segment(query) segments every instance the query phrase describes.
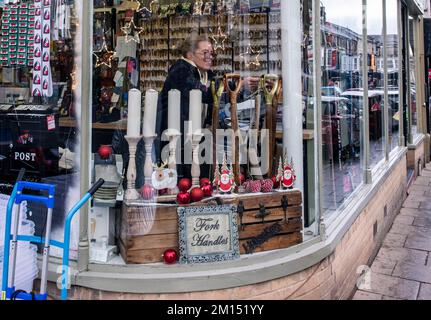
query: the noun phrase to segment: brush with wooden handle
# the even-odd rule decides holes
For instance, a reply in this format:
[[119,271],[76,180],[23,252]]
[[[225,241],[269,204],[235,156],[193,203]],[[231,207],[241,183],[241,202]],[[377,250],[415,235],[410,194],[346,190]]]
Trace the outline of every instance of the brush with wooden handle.
[[216,80],[211,81],[211,88],[213,99],[212,125],[213,145],[213,169],[215,169],[217,161],[217,131],[219,124],[219,118],[220,100],[225,88],[224,83],[221,78],[221,80],[218,89]]
[[[224,84],[226,91],[229,95],[231,104],[231,118],[232,128],[234,136],[232,140],[232,155],[234,159],[233,170],[234,172],[235,182],[237,186],[240,186],[240,170],[239,147],[239,131],[238,114],[237,105],[238,95],[241,90],[243,85],[243,81],[240,74],[226,74],[224,77]],[[236,89],[231,89],[230,84],[231,81],[236,84]]]
[[[269,159],[268,174],[270,177],[273,173],[273,165],[275,144],[276,130],[276,110],[274,110],[273,101],[279,87],[279,75],[269,74],[267,75],[263,75],[261,79],[261,85],[264,95],[266,107],[266,128],[269,132]],[[270,91],[267,84],[272,82],[272,87]]]

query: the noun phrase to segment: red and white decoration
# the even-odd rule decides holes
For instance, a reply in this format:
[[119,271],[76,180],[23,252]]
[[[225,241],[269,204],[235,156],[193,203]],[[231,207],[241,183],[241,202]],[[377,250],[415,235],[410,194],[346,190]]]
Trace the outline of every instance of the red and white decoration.
[[153,166],[155,170],[152,175],[152,183],[153,187],[157,190],[169,189],[173,189],[177,186],[178,176],[177,171],[172,169],[166,168],[168,164],[164,163],[160,166],[154,165]]
[[283,188],[291,188],[293,187],[295,182],[296,182],[297,177],[296,177],[293,165],[293,159],[290,164],[289,162],[288,164],[287,157],[286,155],[283,167],[283,171],[281,179],[279,180]]
[[226,163],[226,156],[225,154],[222,167],[220,175],[220,179],[218,179],[217,184],[217,188],[220,193],[230,193],[234,191],[236,186],[236,185],[233,173],[232,168],[228,168],[227,164]]
[[33,78],[32,96],[37,97],[43,96],[47,97],[51,97],[53,93],[51,68],[50,65],[50,54],[51,32],[51,0],[34,0],[35,8],[35,28],[34,51]]

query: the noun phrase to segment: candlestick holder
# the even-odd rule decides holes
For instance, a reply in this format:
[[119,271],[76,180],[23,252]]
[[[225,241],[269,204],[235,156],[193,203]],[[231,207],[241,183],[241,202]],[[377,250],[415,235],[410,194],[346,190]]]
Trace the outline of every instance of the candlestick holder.
[[136,154],[137,146],[139,142],[142,138],[142,136],[134,137],[129,136],[125,136],[125,138],[128,142],[129,146],[129,162],[127,174],[127,190],[124,196],[126,200],[136,200],[140,198],[139,192],[136,189],[136,180],[137,176],[136,167]]
[[[167,135],[169,139],[169,154],[168,167],[169,169],[177,171],[176,153],[177,145],[178,141],[181,136],[180,132],[176,130],[168,130]],[[172,195],[177,195],[179,192],[178,186],[174,188],[169,190],[169,194]]]
[[155,140],[157,136],[155,133],[154,135],[148,136],[144,136],[145,151],[146,153],[144,168],[144,178],[145,184],[152,184],[153,164],[152,157],[152,148]]
[[193,158],[191,170],[192,180],[192,186],[195,187],[200,185],[200,178],[201,170],[200,172],[199,153],[199,145],[204,135],[200,132],[196,132],[196,133],[191,134],[192,147],[193,153]]

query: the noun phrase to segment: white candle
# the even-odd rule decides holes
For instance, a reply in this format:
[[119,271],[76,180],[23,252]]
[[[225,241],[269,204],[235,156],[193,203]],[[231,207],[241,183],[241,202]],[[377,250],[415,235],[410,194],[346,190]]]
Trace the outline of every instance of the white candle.
[[174,89],[169,91],[168,98],[168,129],[173,132],[180,133],[181,127],[180,129],[181,121],[181,92],[178,90]]
[[151,90],[147,90],[145,98],[144,120],[143,121],[143,136],[148,137],[155,136],[155,132],[157,112],[158,92],[155,90],[149,89]]
[[190,97],[189,118],[191,123],[192,129],[192,134],[201,133],[202,125],[202,94],[201,90],[191,90],[190,93]]
[[137,89],[130,89],[128,96],[128,113],[127,132],[127,136],[134,137],[140,137],[141,113],[141,92]]

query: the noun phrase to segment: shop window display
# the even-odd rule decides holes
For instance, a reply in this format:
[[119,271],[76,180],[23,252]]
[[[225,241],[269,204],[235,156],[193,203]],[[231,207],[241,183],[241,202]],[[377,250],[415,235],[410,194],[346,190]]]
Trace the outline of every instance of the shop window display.
[[[95,1],[94,39],[93,110],[93,127],[94,179],[105,177],[108,182],[96,196],[90,219],[93,252],[99,252],[101,237],[109,237],[105,252],[116,243],[126,263],[160,262],[164,251],[170,249],[179,250],[177,211],[178,207],[188,205],[204,208],[213,204],[229,202],[237,205],[240,250],[242,254],[288,247],[302,242],[302,202],[299,191],[295,190],[295,165],[287,150],[283,150],[282,97],[283,92],[281,42],[280,1]],[[117,234],[107,234],[106,228],[101,231],[99,224],[116,226]],[[97,262],[108,262],[106,253],[101,260],[90,252],[90,260]],[[309,36],[306,40],[306,46],[312,42],[310,24],[307,19]],[[102,212],[115,212],[109,220]],[[268,229],[277,224],[268,238]],[[312,5],[307,1],[307,14]],[[312,72],[311,67],[306,65],[307,72]],[[307,56],[305,65],[311,64]],[[304,90],[313,91],[307,86]]]
[[[57,185],[57,188],[52,230],[54,239],[61,237],[65,215],[69,209],[69,204],[75,200],[75,188],[79,187],[79,164],[75,156],[80,147],[76,139],[77,129],[74,122],[73,126],[66,125],[65,118],[73,122],[79,111],[75,107],[73,92],[75,81],[74,53],[77,19],[74,1],[42,1],[23,0],[19,1],[2,1],[0,8],[1,23],[0,27],[1,37],[0,68],[0,161],[2,193],[8,193],[22,168],[26,169],[25,180]],[[34,203],[28,203],[26,212],[32,214],[28,218],[36,223],[36,234],[43,234],[46,209]],[[74,241],[73,246],[76,250],[76,236],[71,236]]]
[[362,183],[363,171],[361,160],[363,147],[362,128],[361,120],[363,111],[363,90],[362,85],[363,77],[362,66],[364,62],[362,51],[362,1],[357,0],[346,2],[331,0],[323,0],[321,6],[322,44],[322,122],[323,180],[322,194],[323,210],[328,216],[343,205],[346,201]]

